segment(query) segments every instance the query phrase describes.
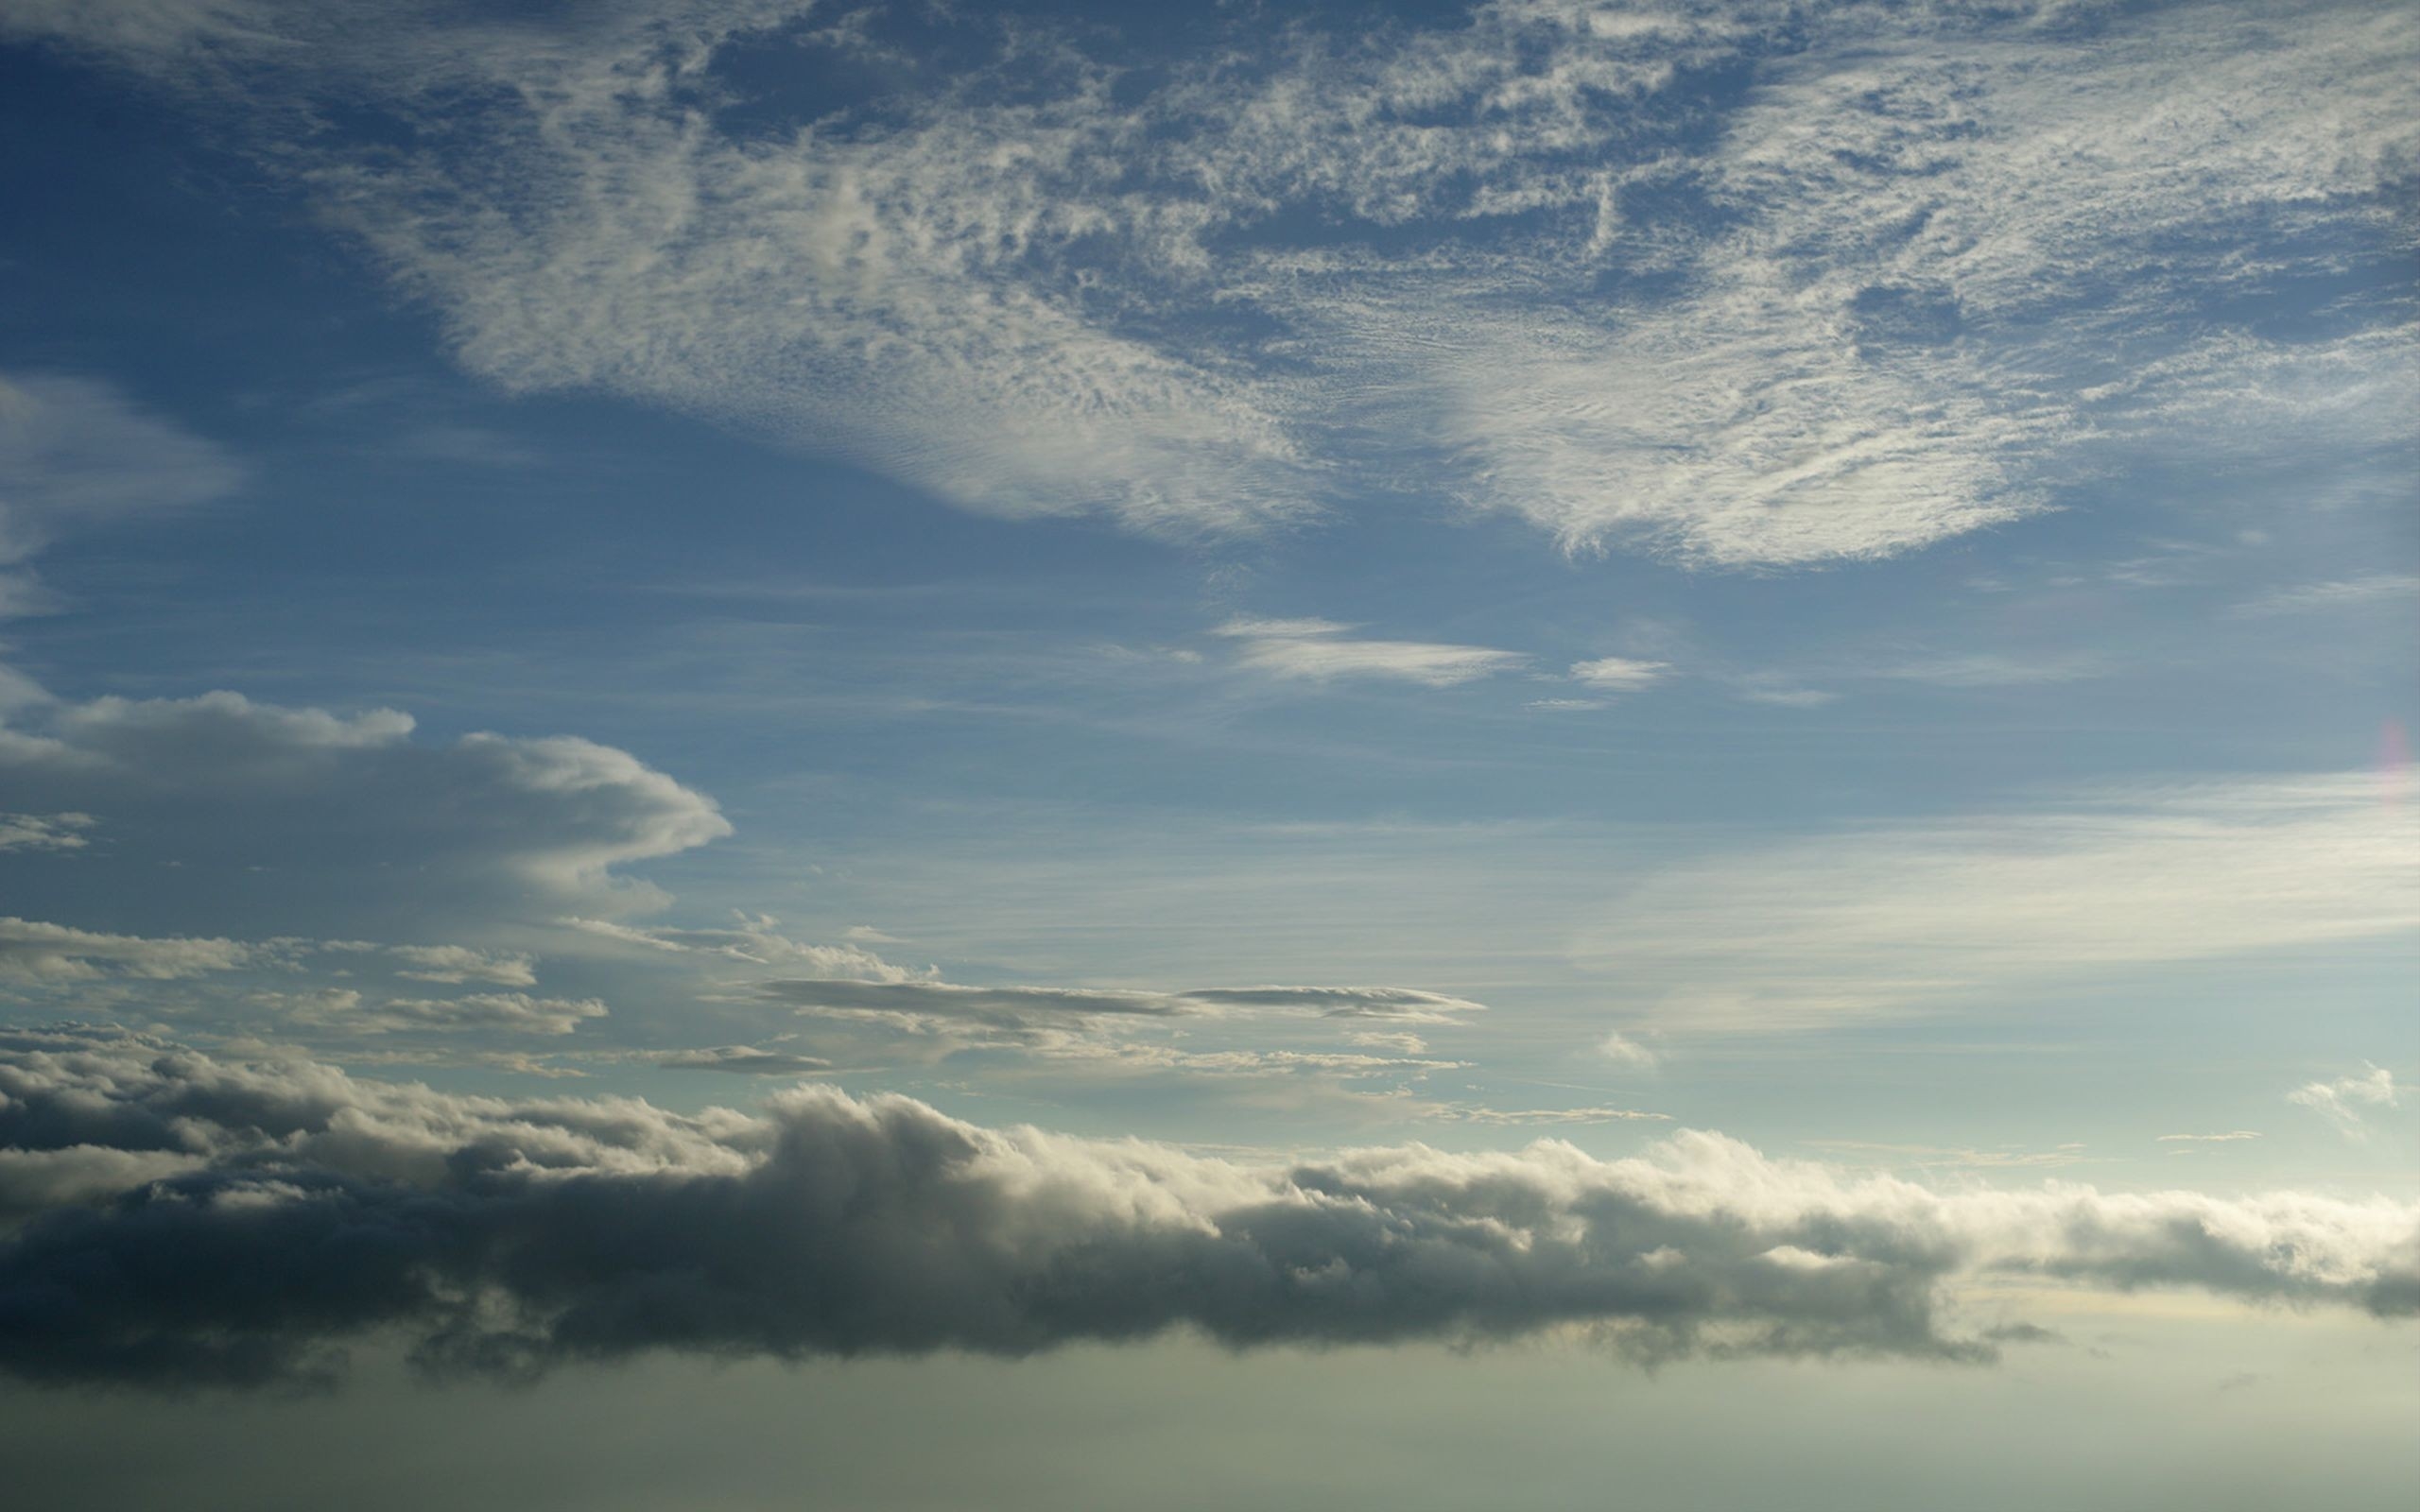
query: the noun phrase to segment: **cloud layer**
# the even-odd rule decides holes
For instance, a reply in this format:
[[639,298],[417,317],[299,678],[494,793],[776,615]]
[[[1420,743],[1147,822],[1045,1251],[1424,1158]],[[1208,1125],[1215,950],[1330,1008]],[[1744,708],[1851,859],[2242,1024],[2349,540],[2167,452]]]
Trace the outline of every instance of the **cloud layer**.
[[1010,1354],[1188,1328],[1235,1346],[1499,1338],[1578,1325],[1643,1358],[1687,1352],[1988,1357],[1945,1322],[1944,1297],[1962,1276],[2011,1272],[2108,1287],[2196,1286],[2244,1298],[2332,1302],[2392,1317],[2420,1311],[2420,1209],[2285,1194],[2223,1200],[2177,1192],[2120,1196],[2079,1186],[1952,1194],[1768,1159],[1719,1134],[1681,1134],[1637,1159],[1600,1162],[1554,1142],[1512,1154],[1455,1157],[1415,1145],[1274,1166],[1212,1160],[1150,1144],[977,1127],[909,1100],[804,1089],[773,1098],[763,1113],[679,1115],[630,1100],[508,1103],[358,1079],[307,1061],[242,1064],[129,1035],[60,1030],[0,1040],[0,1209],[23,1217],[0,1241],[0,1368],[33,1382],[247,1385],[326,1377],[348,1341],[400,1335],[428,1367],[515,1375],[661,1349],[782,1357],[963,1349]]
[[[2328,493],[2402,498],[2420,348],[2395,270],[2408,252],[2420,27],[2403,6],[1683,4],[1650,11],[1558,0],[1495,0],[1445,18],[1206,26],[1189,50],[1049,12],[829,14],[800,0],[615,0],[562,21],[497,20],[449,6],[241,0],[188,8],[97,3],[13,7],[9,29],[142,70],[298,176],[394,281],[438,312],[463,364],[512,389],[607,389],[848,458],[969,507],[1016,515],[1089,509],[1164,534],[1232,534],[1384,494],[1518,514],[1574,550],[1612,542],[1733,567],[1878,557],[2026,517],[2120,466],[2261,468],[2325,441]],[[377,124],[360,139],[324,129],[326,101]],[[853,81],[821,95],[779,82],[801,74]]]

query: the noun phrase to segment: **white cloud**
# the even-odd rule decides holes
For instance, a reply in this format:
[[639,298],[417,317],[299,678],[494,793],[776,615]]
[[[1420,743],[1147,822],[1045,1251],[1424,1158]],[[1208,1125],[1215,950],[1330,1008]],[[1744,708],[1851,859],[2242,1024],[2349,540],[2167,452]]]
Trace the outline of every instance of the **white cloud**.
[[1913,1013],[1984,990],[2134,963],[2220,958],[2262,950],[2336,944],[2420,929],[2420,814],[2380,802],[2371,774],[2350,773],[2104,791],[2057,808],[1844,833],[1668,869],[1640,883],[1574,945],[1583,964],[1619,976],[1637,1012],[1677,1028],[1789,1029]]
[[[2420,138],[2407,93],[2420,41],[2397,6],[2165,7],[2079,19],[2069,7],[1689,5],[1640,19],[1545,0],[1496,0],[1433,26],[1395,23],[1345,35],[1241,22],[1148,89],[1047,18],[953,17],[955,73],[917,57],[894,92],[777,129],[730,130],[725,112],[753,102],[724,65],[735,48],[776,40],[870,80],[865,37],[799,0],[665,0],[584,7],[578,25],[494,21],[435,6],[269,0],[168,10],[130,3],[12,7],[9,27],[114,55],[208,107],[237,112],[405,289],[437,310],[464,366],[512,389],[604,388],[847,457],[970,507],[1011,514],[1101,510],[1139,529],[1192,535],[1253,529],[1388,489],[1524,516],[1574,550],[1621,543],[1703,564],[1771,565],[1886,556],[2050,508],[2069,484],[2144,458],[2228,466],[2325,439],[2342,486],[2393,491],[2410,441],[2399,404],[2419,366],[2407,313],[2343,301],[2315,339],[2284,339],[2245,313],[2307,283],[2395,266],[2398,185]],[[329,98],[396,123],[364,149],[337,131],[286,132]]]
[[929,979],[934,973],[930,968],[911,969],[895,965],[857,944],[828,945],[799,942],[779,934],[779,921],[765,916],[740,915],[737,927],[715,929],[628,925],[614,921],[574,918],[562,922],[587,935],[672,954],[701,954],[753,966],[808,971],[818,976],[876,982],[905,982]]
[[2371,1064],[2363,1073],[2342,1076],[2327,1082],[2310,1082],[2286,1094],[2289,1102],[2316,1110],[2349,1140],[2366,1140],[2368,1129],[2360,1108],[2395,1108],[2399,1102],[2398,1090],[2390,1070]]
[[1616,1032],[1608,1035],[1598,1046],[1598,1053],[1616,1064],[1638,1070],[1654,1070],[1660,1065],[1661,1057],[1654,1050],[1623,1034]]
[[2205,1143],[2241,1142],[2262,1138],[2260,1131],[2233,1130],[2223,1132],[2202,1134],[2167,1134],[2154,1137],[2160,1143]]
[[1616,657],[1608,657],[1573,663],[1568,675],[1576,680],[1609,691],[1627,692],[1642,690],[1668,678],[1673,670],[1669,663]]
[[1351,638],[1344,632],[1352,627],[1322,620],[1276,620],[1243,618],[1226,623],[1212,633],[1240,642],[1240,664],[1282,677],[1317,680],[1343,678],[1372,678],[1411,681],[1434,687],[1452,686],[1518,668],[1529,660],[1521,653],[1461,644]]
[[488,952],[457,945],[421,946],[389,946],[385,954],[404,963],[397,974],[409,979],[457,985],[474,981],[506,987],[526,987],[535,985],[534,964],[527,955],[510,953]]

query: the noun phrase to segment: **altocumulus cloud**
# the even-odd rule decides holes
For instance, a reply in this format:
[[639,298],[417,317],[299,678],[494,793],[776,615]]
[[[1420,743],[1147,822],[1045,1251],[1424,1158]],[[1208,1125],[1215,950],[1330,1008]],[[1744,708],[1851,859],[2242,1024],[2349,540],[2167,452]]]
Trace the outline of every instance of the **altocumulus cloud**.
[[2290,1194],[2222,1199],[2178,1192],[2119,1196],[2081,1186],[1952,1193],[1772,1160],[1718,1134],[1683,1133],[1636,1159],[1602,1161],[1551,1141],[1511,1154],[1456,1156],[1415,1145],[1280,1165],[1238,1164],[1154,1145],[973,1126],[907,1098],[795,1089],[752,1116],[717,1109],[690,1117],[625,1099],[507,1102],[352,1077],[307,1060],[249,1065],[117,1032],[60,1030],[0,1036],[0,1210],[23,1216],[0,1240],[0,1367],[32,1382],[247,1385],[334,1377],[346,1343],[400,1336],[427,1368],[513,1375],[662,1349],[787,1358],[958,1349],[1009,1354],[1189,1329],[1234,1346],[1500,1338],[1579,1325],[1644,1358],[1687,1352],[1986,1358],[1989,1342],[1958,1337],[1943,1321],[1945,1297],[1962,1277],[2013,1271],[2114,1287],[2196,1286],[2244,1298],[2338,1303],[2390,1316],[2420,1312],[2420,1207]]
[[[2401,498],[2415,349],[2408,309],[2349,288],[2399,286],[2420,29],[2398,5],[1676,3],[1647,11],[1555,0],[1497,0],[1414,19],[1236,18],[1189,53],[1047,7],[836,13],[808,0],[614,0],[508,20],[429,0],[22,0],[0,13],[0,32],[130,69],[296,177],[395,284],[437,312],[463,366],[511,389],[605,389],[845,456],[966,507],[1013,515],[1097,509],[1138,529],[1201,536],[1256,529],[1394,487],[1522,517],[1574,550],[1620,541],[1689,561],[1745,567],[1883,556],[2023,517],[2146,448],[2169,460],[2258,464],[2289,431],[2343,460],[2311,486],[2340,497]],[[756,83],[769,48],[857,88],[804,109]],[[2308,341],[2280,337],[2256,312],[2310,299],[2331,312]],[[368,131],[321,129],[335,102]]]

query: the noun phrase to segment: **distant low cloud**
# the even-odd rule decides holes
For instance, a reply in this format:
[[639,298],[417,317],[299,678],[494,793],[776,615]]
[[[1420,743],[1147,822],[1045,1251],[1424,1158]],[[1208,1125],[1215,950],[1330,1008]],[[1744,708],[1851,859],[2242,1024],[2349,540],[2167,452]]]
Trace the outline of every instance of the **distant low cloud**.
[[1631,1356],[1869,1354],[1981,1361],[1994,1348],[1945,1324],[1944,1300],[1970,1277],[2035,1276],[2102,1288],[2192,1287],[2247,1299],[2336,1304],[2388,1317],[2420,1314],[2420,1207],[2290,1193],[2222,1199],[2187,1193],[2104,1194],[2083,1186],[1947,1192],[1768,1158],[1719,1134],[1680,1133],[1639,1158],[1601,1162],[1553,1141],[1512,1154],[1458,1156],[1416,1146],[1276,1164],[1214,1160],[1132,1141],[1100,1142],[959,1123],[914,1101],[805,1088],[778,1094],[761,1113],[677,1114],[629,1099],[504,1102],[358,1078],[303,1060],[241,1063],[136,1037],[96,1032],[0,1032],[0,1208],[23,1216],[0,1242],[0,1370],[33,1383],[247,1386],[334,1378],[347,1343],[402,1337],[427,1369],[515,1377],[663,1350],[785,1358],[966,1349],[1007,1355],[1189,1329],[1233,1346],[1496,1339],[1581,1326]]
[[1243,665],[1283,677],[1318,680],[1355,678],[1395,679],[1445,688],[1517,668],[1529,661],[1522,653],[1461,644],[1352,638],[1351,627],[1322,620],[1279,620],[1240,618],[1219,627],[1214,633],[1239,642],[1239,659]]

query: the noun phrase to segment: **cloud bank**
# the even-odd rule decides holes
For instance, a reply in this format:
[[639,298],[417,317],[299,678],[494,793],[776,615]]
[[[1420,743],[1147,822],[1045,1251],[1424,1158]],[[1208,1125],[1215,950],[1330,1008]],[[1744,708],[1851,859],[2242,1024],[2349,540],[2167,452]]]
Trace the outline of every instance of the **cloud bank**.
[[1643,1359],[1687,1352],[1985,1359],[1991,1347],[1947,1326],[1944,1302],[1963,1277],[2015,1273],[2115,1288],[2192,1286],[2240,1298],[2343,1305],[2389,1317],[2420,1313],[2420,1208],[2285,1194],[2221,1200],[2182,1192],[2117,1195],[2076,1185],[1949,1193],[1769,1159],[1719,1134],[1683,1133],[1636,1159],[1600,1161],[1552,1141],[1512,1154],[1455,1156],[1415,1145],[1279,1165],[1213,1160],[1153,1144],[979,1128],[906,1098],[798,1089],[753,1115],[717,1110],[687,1117],[625,1099],[508,1103],[362,1079],[305,1060],[248,1064],[114,1032],[54,1031],[0,1037],[0,1209],[20,1218],[0,1239],[0,1368],[33,1383],[253,1385],[331,1378],[347,1342],[399,1336],[429,1369],[517,1375],[663,1349],[783,1358],[963,1349],[1008,1354],[1188,1329],[1233,1346],[1495,1339],[1578,1326]]

